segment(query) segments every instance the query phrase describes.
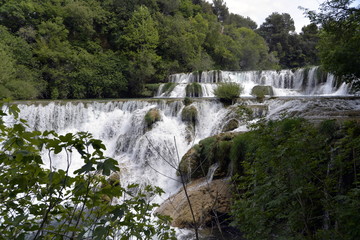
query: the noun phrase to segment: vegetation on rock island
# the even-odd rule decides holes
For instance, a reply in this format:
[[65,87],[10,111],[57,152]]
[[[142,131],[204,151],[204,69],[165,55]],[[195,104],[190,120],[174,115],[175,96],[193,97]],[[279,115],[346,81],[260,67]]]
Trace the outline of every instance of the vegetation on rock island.
[[214,89],[214,95],[222,102],[226,104],[232,104],[235,99],[238,98],[243,91],[243,88],[239,84],[231,82],[227,82],[227,83],[219,83],[216,89]]
[[[272,13],[258,29],[255,22],[249,18],[230,13],[224,1],[214,0],[212,4],[204,0],[170,0],[104,1],[96,0],[84,1],[54,0],[45,2],[36,0],[3,0],[0,5],[0,98],[9,97],[20,99],[112,98],[121,97],[151,96],[153,91],[145,87],[165,80],[167,75],[178,72],[190,72],[214,69],[233,70],[253,70],[293,68],[317,64],[319,60],[316,47],[320,37],[319,48],[321,60],[326,69],[339,75],[355,76],[359,77],[358,47],[359,9],[349,6],[350,1],[327,1],[321,14],[310,14],[314,23],[304,27],[300,34],[294,33],[294,21],[288,13]],[[321,23],[320,31],[315,23]],[[339,16],[334,13],[339,10]]]
[[[169,217],[158,216],[155,220],[152,216],[152,210],[158,205],[151,203],[152,196],[161,194],[162,190],[156,187],[148,186],[141,190],[135,184],[126,188],[111,174],[119,170],[117,161],[103,155],[105,147],[101,141],[93,138],[90,134],[86,133],[59,135],[54,132],[48,132],[28,131],[25,121],[18,118],[18,109],[14,105],[9,108],[10,116],[6,116],[4,111],[0,110],[0,197],[1,201],[0,210],[0,239],[117,239],[120,235],[122,239],[153,239],[154,235],[161,239],[175,239],[174,232],[168,225]],[[81,168],[70,172],[71,153],[79,155],[84,164]],[[52,158],[59,154],[67,164],[66,169],[58,169],[53,166]],[[14,123],[10,126],[4,124],[4,117],[12,117]],[[46,168],[44,154],[49,156],[47,167]]]

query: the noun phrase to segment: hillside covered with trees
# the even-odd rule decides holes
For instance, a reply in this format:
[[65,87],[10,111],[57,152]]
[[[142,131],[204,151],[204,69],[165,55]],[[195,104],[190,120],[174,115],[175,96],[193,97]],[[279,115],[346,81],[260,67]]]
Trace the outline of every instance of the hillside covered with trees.
[[294,22],[289,14],[272,13],[259,28],[251,18],[230,13],[223,0],[214,0],[212,4],[202,0],[127,0],[123,1],[113,0],[102,1],[98,0],[53,0],[49,1],[31,0],[3,0],[0,4],[0,83],[0,98],[11,97],[15,99],[33,99],[38,98],[51,99],[141,97],[151,96],[150,91],[157,86],[153,84],[165,80],[168,74],[179,72],[188,72],[214,69],[231,70],[252,70],[294,68],[318,63],[315,46],[318,41],[318,27],[314,24],[304,27],[300,34],[294,33]]

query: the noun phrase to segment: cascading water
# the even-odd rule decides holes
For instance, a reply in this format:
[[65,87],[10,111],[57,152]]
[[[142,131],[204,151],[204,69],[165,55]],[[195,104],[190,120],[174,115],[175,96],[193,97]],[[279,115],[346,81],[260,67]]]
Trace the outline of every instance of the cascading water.
[[201,84],[202,92],[202,97],[214,97],[213,92],[219,82],[233,82],[237,83],[243,87],[244,91],[240,96],[251,96],[251,91],[253,87],[258,85],[265,86],[271,86],[275,96],[287,96],[318,95],[333,95],[337,96],[342,95],[348,95],[349,91],[349,84],[342,83],[342,84],[337,83],[335,77],[331,74],[325,73],[318,67],[314,67],[307,69],[273,71],[271,70],[265,71],[245,71],[241,72],[219,71],[208,71],[191,73],[177,74],[171,75],[168,81],[177,84],[171,93],[166,95],[161,90],[161,86],[156,97],[184,98],[186,95],[185,89],[188,84],[195,82]]
[[[121,182],[125,185],[131,183],[150,184],[162,187],[167,194],[172,194],[180,187],[179,180],[176,174],[176,170],[179,160],[193,144],[206,137],[220,133],[224,121],[229,115],[229,109],[224,108],[220,103],[213,101],[194,102],[192,105],[197,109],[198,114],[196,126],[192,133],[192,139],[189,140],[189,125],[181,120],[181,111],[184,107],[182,101],[149,100],[151,101],[139,100],[141,101],[79,102],[69,102],[65,103],[57,102],[26,104],[19,104],[20,112],[20,117],[27,120],[30,127],[34,130],[54,130],[61,134],[84,131],[92,133],[94,137],[102,140],[107,148],[105,154],[118,160],[121,167]],[[162,118],[150,128],[147,127],[144,119],[147,112],[154,108],[158,109]],[[54,167],[65,168],[68,163],[59,157],[51,160]],[[71,170],[79,169],[82,164],[73,156]],[[161,198],[156,201],[162,202]]]

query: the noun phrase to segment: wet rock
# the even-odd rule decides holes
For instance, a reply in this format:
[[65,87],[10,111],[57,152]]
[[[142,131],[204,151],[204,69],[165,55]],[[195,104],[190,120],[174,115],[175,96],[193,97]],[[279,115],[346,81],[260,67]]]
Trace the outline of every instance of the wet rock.
[[239,123],[238,120],[234,119],[230,119],[225,125],[222,130],[224,132],[232,131],[233,130],[239,127]]
[[155,108],[151,109],[146,113],[145,118],[145,122],[147,127],[150,128],[151,128],[153,124],[161,120],[161,117],[159,109],[158,109]]
[[[211,226],[213,221],[217,218],[222,218],[230,212],[231,196],[231,186],[229,180],[219,179],[209,182],[208,182],[204,178],[194,181],[186,186],[187,190],[197,225],[201,227]],[[193,217],[184,191],[183,189],[168,199],[156,210],[156,213],[169,216],[173,219],[171,223],[172,226],[182,228],[193,228]]]
[[190,105],[190,106],[185,106],[181,113],[181,117],[182,121],[189,123],[193,125],[195,125],[198,119],[198,112],[195,106]]
[[231,162],[230,157],[230,151],[232,143],[232,138],[241,133],[235,133],[232,132],[228,133],[224,133],[207,138],[202,140],[196,145],[189,150],[182,158],[179,165],[179,169],[185,178],[187,180],[196,179],[207,176],[208,170],[213,164],[218,163],[219,165],[218,169],[215,171],[214,178],[220,178],[225,177],[228,173]]

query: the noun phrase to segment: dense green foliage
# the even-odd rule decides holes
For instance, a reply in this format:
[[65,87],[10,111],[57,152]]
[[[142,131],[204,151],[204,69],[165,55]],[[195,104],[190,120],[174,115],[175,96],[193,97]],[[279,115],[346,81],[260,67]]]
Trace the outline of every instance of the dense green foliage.
[[[163,191],[157,187],[147,186],[142,190],[136,185],[129,186],[124,188],[116,177],[107,177],[119,169],[117,161],[103,155],[105,147],[100,140],[93,139],[89,133],[83,133],[60,135],[54,132],[48,132],[28,131],[24,121],[17,118],[18,110],[14,105],[9,108],[13,118],[13,123],[10,127],[4,124],[5,113],[1,110],[0,127],[0,201],[0,239],[115,239],[120,236],[124,239],[152,239],[155,235],[162,239],[174,239],[174,233],[167,224],[168,218],[159,216],[158,220],[151,221],[152,210],[156,205],[150,202],[152,196],[159,194]],[[70,170],[71,160],[77,154],[84,162],[83,166],[72,173]],[[60,157],[68,165],[63,169],[58,169],[53,166],[52,159],[56,156]],[[44,161],[47,154],[51,165],[45,168]]]
[[290,15],[286,13],[280,14],[275,12],[265,19],[265,21],[257,31],[266,41],[271,51],[279,58],[281,68],[294,68],[306,65],[313,65],[318,64],[317,52],[315,47],[318,41],[318,27],[314,24],[304,27],[301,34],[294,33],[295,29],[294,22]]
[[360,78],[360,33],[360,6],[352,7],[349,5],[355,1],[352,0],[328,0],[322,4],[320,13],[316,13],[312,11],[306,10],[312,22],[322,25],[322,30],[320,34],[319,53],[321,59],[321,63],[327,71],[331,72],[338,76],[344,76],[346,81],[351,81],[355,78]]
[[233,103],[234,100],[239,97],[242,92],[243,92],[243,88],[239,84],[231,82],[227,82],[229,83],[222,83],[218,84],[218,85],[214,91],[214,95],[221,101],[224,103],[229,104]]
[[[120,97],[151,96],[154,90],[144,87],[165,80],[167,75],[176,72],[188,72],[215,69],[236,70],[279,69],[276,53],[280,56],[287,55],[288,50],[280,51],[267,42],[255,32],[256,23],[249,18],[230,13],[223,0],[214,0],[212,4],[202,0],[151,0],[121,1],[109,0],[105,1],[95,0],[53,0],[49,1],[29,0],[5,0],[0,2],[0,83],[0,98],[9,97],[20,99],[45,98],[52,99],[79,98],[111,98]],[[300,54],[313,57],[313,45],[306,44],[307,49]],[[286,66],[300,66],[309,63],[297,60],[294,64],[282,64]],[[307,37],[307,43],[313,41]]]
[[241,174],[235,179],[237,190],[232,212],[234,223],[245,235],[246,239],[360,239],[360,232],[358,227],[360,206],[360,187],[359,183],[360,161],[360,124],[353,122],[338,124],[333,120],[327,120],[316,126],[302,119],[286,119],[281,121],[271,122],[257,126],[255,130],[240,135],[234,138],[231,150],[231,160],[239,163],[236,171]]
[[[248,17],[230,13],[224,0],[214,0],[212,4],[204,0],[138,0],[134,1],[96,0],[53,0],[45,2],[37,0],[5,0],[0,3],[0,98],[9,97],[20,99],[44,98],[53,99],[78,98],[103,98],[151,96],[154,91],[144,86],[164,81],[167,75],[178,72],[189,72],[216,69],[231,70],[256,70],[290,68],[319,64],[318,49],[324,69],[351,80],[359,76],[359,8],[349,7],[351,0],[329,0],[323,4],[322,13],[307,12],[314,23],[304,27],[300,34],[294,33],[294,21],[288,13],[272,13],[258,29],[256,23]],[[321,25],[319,30],[316,24]]]

